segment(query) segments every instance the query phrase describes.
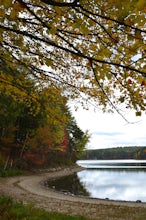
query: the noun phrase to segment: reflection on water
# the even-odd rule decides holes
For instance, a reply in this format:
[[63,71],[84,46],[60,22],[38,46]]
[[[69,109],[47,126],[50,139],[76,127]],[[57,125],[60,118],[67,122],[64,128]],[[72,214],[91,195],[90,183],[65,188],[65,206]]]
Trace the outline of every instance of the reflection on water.
[[134,160],[130,159],[132,160],[81,160],[77,161],[77,164],[86,168],[93,168],[91,169],[97,168],[95,169],[100,168],[107,168],[105,169],[112,168],[135,168],[137,169],[146,168],[146,160]]
[[82,184],[89,193],[91,198],[107,198],[115,200],[120,200],[133,201],[140,200],[144,202],[146,202],[146,171],[133,169],[129,170],[125,169],[125,170],[120,169],[120,170],[103,169],[99,170],[94,169],[88,169],[82,171],[78,173],[78,177],[80,180]]
[[89,196],[91,195],[86,191],[85,186],[81,184],[80,180],[77,175],[77,173],[74,174],[69,176],[62,177],[55,180],[54,178],[54,180],[50,180],[45,182],[45,186],[49,187],[56,190],[60,191],[66,194],[80,195]]
[[57,180],[52,181],[48,181],[46,185],[66,193],[70,192],[71,194],[78,195],[83,195],[88,196],[94,198],[107,198],[115,200],[121,200],[132,201],[141,200],[142,202],[146,202],[146,161],[133,161],[130,160],[126,161],[119,161],[119,163],[116,161],[112,161],[106,162],[108,161],[94,161],[88,161],[89,163],[80,160],[78,164],[83,165],[88,168],[73,175],[66,177],[61,178]]

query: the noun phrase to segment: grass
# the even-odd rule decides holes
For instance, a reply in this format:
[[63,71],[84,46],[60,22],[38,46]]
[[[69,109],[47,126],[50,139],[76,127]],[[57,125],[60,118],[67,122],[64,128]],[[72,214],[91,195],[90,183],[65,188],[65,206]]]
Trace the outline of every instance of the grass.
[[16,169],[8,169],[4,170],[3,168],[0,168],[0,177],[4,177],[13,176],[21,175],[23,172],[23,171]]
[[[50,213],[42,209],[38,209],[34,208],[32,204],[26,205],[21,204],[23,203],[18,203],[14,201],[10,198],[6,196],[2,195],[0,195],[0,220],[88,220],[87,215],[84,215],[87,217],[75,216],[71,216],[64,214],[54,213]],[[116,219],[116,220],[120,219],[129,220],[145,220],[146,218],[146,208],[144,207],[129,207],[123,206],[105,205],[101,204],[97,206],[97,210],[95,211],[99,214],[97,214],[95,219],[102,220],[100,219],[109,220]],[[19,175],[23,173],[22,171],[14,169],[8,169],[4,170],[0,167],[0,176],[2,177]]]
[[86,218],[82,217],[76,217],[63,214],[53,213],[49,213],[41,209],[36,209],[34,208],[30,205],[24,205],[21,203],[14,202],[11,198],[1,195],[0,198],[0,220],[87,220]]
[[[44,210],[35,208],[31,205],[24,205],[21,203],[16,202],[14,201],[10,198],[4,195],[0,195],[0,220],[87,220],[87,218],[81,217],[70,216],[68,215],[56,213],[50,213]],[[9,169],[3,170],[5,169],[0,168],[0,177],[16,176],[19,175],[23,174],[23,171],[15,169]]]

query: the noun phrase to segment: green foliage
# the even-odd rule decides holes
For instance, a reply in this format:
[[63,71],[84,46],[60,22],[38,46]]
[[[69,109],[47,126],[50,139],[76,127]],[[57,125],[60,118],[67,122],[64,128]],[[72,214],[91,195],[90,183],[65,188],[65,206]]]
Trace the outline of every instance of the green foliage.
[[[82,151],[88,141],[87,134],[81,131],[72,119],[70,115],[70,111],[67,106],[67,98],[62,94],[62,90],[51,85],[46,85],[38,86],[35,81],[25,74],[25,69],[17,70],[20,69],[11,70],[2,59],[2,76],[7,80],[6,82],[11,86],[6,91],[4,80],[0,85],[0,119],[1,123],[0,128],[0,141],[3,164],[3,168],[13,167],[26,168],[38,165],[39,166],[47,166],[49,157],[48,154],[51,154],[51,160],[54,159],[53,153],[57,159],[56,152],[58,153],[68,151],[69,147],[73,153],[76,158],[78,153]],[[71,132],[73,139],[68,140]],[[66,161],[72,160],[69,155]],[[70,129],[66,128],[71,125]],[[70,142],[70,146],[68,146],[68,142]],[[23,87],[23,93],[21,91]],[[63,156],[62,158],[61,157],[63,163]],[[56,158],[55,161],[57,163]]]
[[51,220],[86,220],[86,218],[82,217],[76,217],[70,216],[63,214],[53,213],[49,213],[43,210],[39,209],[35,209],[30,205],[26,205],[24,206],[23,204],[14,202],[11,198],[3,196],[0,196],[0,211],[1,215],[0,216],[0,220],[5,220],[9,219],[14,220]]
[[12,169],[6,169],[0,168],[0,177],[6,177],[11,176],[15,176],[23,174],[24,173],[20,170],[10,168]]
[[99,159],[103,160],[110,159],[108,160],[115,159],[146,159],[146,147],[118,147],[116,148],[101,149],[93,150],[86,150],[81,158],[84,159]]
[[40,164],[44,159],[44,155],[49,153],[54,154],[57,159],[56,151],[65,156],[65,150],[69,157],[75,159],[79,157],[86,144],[89,139],[88,133],[83,133],[74,122],[69,115],[67,104],[68,99],[77,99],[81,102],[83,106],[93,101],[96,105],[101,106],[102,110],[111,112],[113,108],[124,117],[118,108],[118,104],[127,108],[134,108],[137,116],[142,116],[142,111],[146,111],[146,105],[145,100],[146,96],[145,45],[145,1],[141,0],[113,1],[109,0],[77,1],[72,1],[20,0],[16,1],[8,0],[2,0],[0,7],[0,45],[1,49],[0,58],[0,123],[0,141],[2,156],[5,160],[5,167],[10,163],[16,165],[16,160],[21,164],[25,151],[29,153],[24,157],[34,161],[34,154],[37,159],[36,153],[41,156],[37,160]]
[[68,137],[69,141],[69,145],[68,152],[73,160],[75,160],[79,159],[79,158],[82,154],[85,147],[88,142],[89,142],[90,136],[88,133],[88,131],[84,132],[79,128],[75,120],[71,115],[70,118],[71,116],[69,124],[67,126]]

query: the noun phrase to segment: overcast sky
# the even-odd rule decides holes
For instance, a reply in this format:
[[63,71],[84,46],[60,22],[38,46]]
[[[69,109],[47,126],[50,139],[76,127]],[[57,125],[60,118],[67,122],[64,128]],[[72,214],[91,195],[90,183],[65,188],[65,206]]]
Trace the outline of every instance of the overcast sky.
[[95,113],[91,107],[90,110],[84,110],[80,108],[76,111],[74,111],[72,107],[71,109],[73,114],[76,119],[78,125],[83,131],[88,130],[91,135],[90,143],[88,144],[87,148],[98,149],[114,147],[125,146],[146,146],[146,114],[144,114],[140,117],[136,117],[134,111],[130,110],[125,115],[129,122],[136,122],[133,124],[128,124],[124,121],[122,117],[116,113],[114,114],[103,113],[98,111],[98,109]]

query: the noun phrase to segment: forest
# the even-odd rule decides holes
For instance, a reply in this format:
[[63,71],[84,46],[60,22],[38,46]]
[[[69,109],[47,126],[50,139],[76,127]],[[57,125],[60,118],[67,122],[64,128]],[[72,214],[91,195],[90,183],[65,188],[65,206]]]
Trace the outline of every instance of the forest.
[[146,146],[140,147],[134,146],[130,146],[132,147],[124,147],[110,148],[106,149],[88,150],[84,151],[84,153],[81,158],[82,159],[89,159],[106,160],[124,159],[142,159],[146,160]]
[[65,163],[78,160],[89,138],[88,132],[83,132],[78,126],[70,111],[68,104],[70,100],[74,102],[75,109],[77,109],[79,103],[83,108],[88,109],[91,104],[96,110],[100,109],[104,112],[112,113],[116,112],[128,123],[124,109],[134,109],[136,116],[141,116],[146,109],[146,90],[145,53],[146,49],[145,12],[145,0],[114,1],[108,0],[104,1],[100,0],[74,0],[70,1],[60,0],[1,0],[0,7],[0,122],[0,165],[5,169],[8,167],[20,167],[47,166],[48,164]]
[[75,162],[82,152],[89,139],[89,136],[87,132],[84,133],[78,126],[68,107],[67,100],[61,93],[61,91],[53,86],[47,85],[42,89],[36,84],[34,80],[28,77],[24,77],[23,70],[19,71],[10,69],[4,62],[1,62],[3,69],[3,77],[6,81],[9,77],[9,83],[6,88],[4,82],[0,84],[0,165],[5,169],[9,167],[21,168],[44,167],[52,165],[56,166],[60,164],[70,164],[71,162]]

